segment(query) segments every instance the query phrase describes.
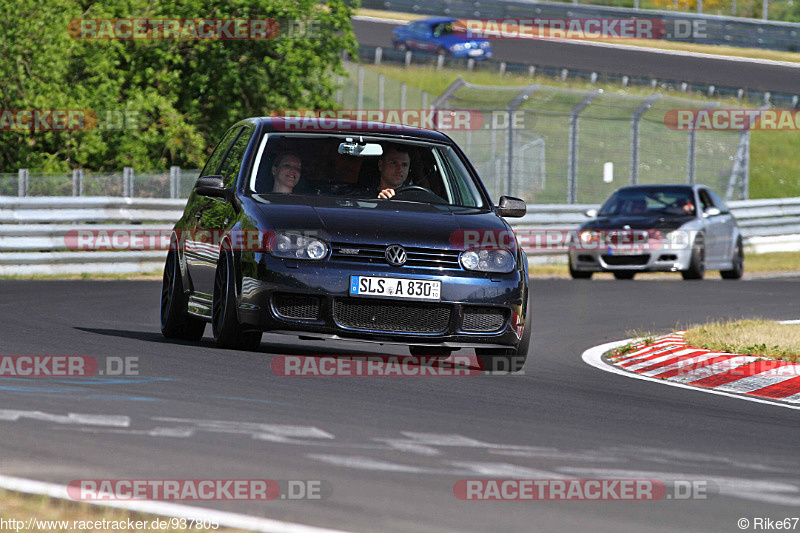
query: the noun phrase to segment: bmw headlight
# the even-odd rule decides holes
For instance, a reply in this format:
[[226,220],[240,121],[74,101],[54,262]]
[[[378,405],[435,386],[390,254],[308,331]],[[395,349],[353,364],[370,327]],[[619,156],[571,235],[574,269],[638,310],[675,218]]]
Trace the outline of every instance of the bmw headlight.
[[514,255],[509,250],[501,249],[496,250],[469,250],[462,253],[460,259],[462,265],[465,269],[477,271],[488,272],[508,273],[514,269],[515,265]]
[[269,251],[273,256],[281,258],[307,260],[321,260],[326,257],[328,250],[328,245],[323,241],[317,238],[288,232],[276,232],[273,245]]
[[450,47],[450,51],[454,52],[461,51],[466,49],[466,45],[464,44],[455,44]]

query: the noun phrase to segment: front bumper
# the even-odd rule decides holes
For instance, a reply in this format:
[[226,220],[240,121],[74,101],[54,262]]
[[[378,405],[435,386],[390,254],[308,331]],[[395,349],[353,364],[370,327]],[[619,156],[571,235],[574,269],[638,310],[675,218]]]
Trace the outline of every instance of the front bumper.
[[[244,273],[240,290],[239,319],[243,325],[267,331],[321,338],[349,339],[376,342],[449,347],[514,347],[518,344],[525,321],[523,314],[523,298],[527,293],[527,279],[517,270],[507,274],[487,274],[456,270],[442,270],[422,268],[401,268],[379,265],[364,266],[352,264],[338,265],[331,261],[311,262],[289,261],[267,257],[260,258],[257,274]],[[436,302],[351,296],[349,291],[351,275],[396,277],[441,281],[441,299]],[[491,331],[474,329],[480,321],[474,319],[487,311],[493,320]]]
[[591,272],[622,271],[664,271],[669,272],[682,271],[688,269],[690,264],[692,251],[690,247],[681,247],[683,248],[640,251],[619,251],[609,248],[602,250],[570,250],[568,254],[571,267],[574,271]]

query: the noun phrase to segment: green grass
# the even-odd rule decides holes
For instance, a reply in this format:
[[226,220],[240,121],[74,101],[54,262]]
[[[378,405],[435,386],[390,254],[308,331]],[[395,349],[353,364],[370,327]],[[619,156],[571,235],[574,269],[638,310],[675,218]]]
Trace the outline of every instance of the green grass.
[[756,319],[713,322],[708,324],[691,327],[686,332],[685,337],[686,345],[712,350],[744,355],[748,355],[792,362],[800,362],[800,324],[779,324],[773,321]]

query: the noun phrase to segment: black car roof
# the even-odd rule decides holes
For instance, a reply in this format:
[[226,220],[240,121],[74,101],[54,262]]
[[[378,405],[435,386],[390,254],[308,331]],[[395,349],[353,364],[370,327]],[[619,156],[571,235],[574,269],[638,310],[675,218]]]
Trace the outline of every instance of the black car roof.
[[[453,144],[452,140],[446,135],[438,131],[395,124],[388,124],[379,122],[359,121],[339,119],[297,118],[271,117],[256,117],[245,120],[257,123],[267,132],[298,133],[347,134],[356,134],[393,137]],[[291,120],[292,127],[286,124]],[[301,125],[297,125],[298,120],[302,121]],[[330,127],[332,123],[335,123],[334,127]]]

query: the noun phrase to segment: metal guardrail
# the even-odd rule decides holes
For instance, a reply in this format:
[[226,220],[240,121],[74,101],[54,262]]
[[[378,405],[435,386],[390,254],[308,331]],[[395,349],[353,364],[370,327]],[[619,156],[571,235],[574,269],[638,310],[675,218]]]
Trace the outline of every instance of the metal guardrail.
[[[77,230],[106,231],[129,231],[146,229],[150,231],[168,231],[182,214],[185,200],[122,199],[105,197],[87,198],[54,197],[26,198],[0,197],[0,269],[0,275],[148,272],[163,269],[166,250],[128,251],[71,251],[66,242],[67,232]],[[729,202],[743,232],[746,249],[751,253],[800,250],[800,197],[769,200],[752,200]],[[509,219],[515,229],[573,229],[586,220],[584,210],[600,207],[591,203],[565,205],[531,205],[529,214],[520,219]],[[532,253],[532,262],[564,262],[564,253],[542,251]]]
[[[544,2],[517,0],[502,0],[494,2],[480,2],[475,0],[362,0],[359,7],[412,13],[420,15],[442,15],[467,18],[583,18],[601,17],[658,18],[665,20],[668,35],[665,39],[674,41],[765,48],[788,51],[800,51],[800,24],[794,23],[682,12],[589,5],[570,3]],[[689,27],[690,31],[678,32],[676,22],[684,27]]]

